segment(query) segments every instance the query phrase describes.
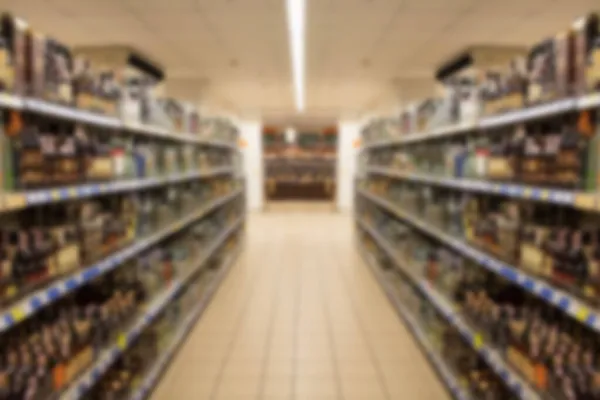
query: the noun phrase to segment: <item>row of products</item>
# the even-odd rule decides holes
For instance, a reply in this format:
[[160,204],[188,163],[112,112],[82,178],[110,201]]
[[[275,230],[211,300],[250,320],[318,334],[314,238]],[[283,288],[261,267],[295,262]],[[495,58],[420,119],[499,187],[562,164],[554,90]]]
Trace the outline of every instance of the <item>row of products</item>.
[[[71,384],[101,353],[115,339],[117,334],[127,329],[145,307],[149,303],[177,277],[185,278],[193,266],[197,255],[208,248],[211,241],[230,224],[232,218],[240,213],[239,207],[221,210],[172,238],[157,245],[124,265],[38,313],[0,337],[0,398],[41,400],[60,397],[61,392]],[[193,305],[191,301],[181,301],[189,295],[187,291],[176,304],[185,304],[188,308]],[[211,268],[214,263],[209,263],[194,273],[199,274]],[[173,318],[165,325],[176,327],[178,320]],[[170,307],[166,314],[172,313],[174,307]]]
[[577,20],[568,30],[557,35],[543,40],[533,46],[525,57],[515,59],[508,65],[497,70],[487,71],[482,82],[482,95],[485,113],[495,113],[567,97],[575,94],[583,94],[600,89],[600,22],[597,14],[591,14]]
[[591,400],[600,398],[600,370],[597,355],[599,342],[596,334],[550,305],[530,296],[524,291],[428,238],[392,218],[371,213],[369,206],[364,206],[363,212],[380,222],[378,227],[391,245],[398,250],[397,256],[404,261],[400,274],[427,280],[462,312],[463,317],[483,336],[485,341],[500,350],[507,362],[545,396],[559,400]]
[[600,90],[600,22],[597,14],[591,14],[577,20],[566,32],[544,39],[507,64],[484,69],[472,65],[470,73],[458,73],[442,82],[444,90],[441,96],[425,100],[410,106],[397,117],[375,120],[363,130],[363,138],[366,142],[420,132],[425,132],[441,127],[459,123],[471,123],[481,116],[494,114]]
[[199,134],[229,140],[237,140],[237,131],[229,122],[222,120],[206,122],[200,119],[200,114],[194,105],[169,98],[161,97],[156,94],[157,79],[141,70],[136,73],[131,73],[133,67],[125,65],[107,68],[98,62],[94,65],[84,53],[74,51],[68,46],[54,38],[41,34],[30,27],[25,21],[8,14],[3,14],[0,18],[0,90],[15,94],[48,101],[121,118],[127,123],[140,123],[161,127],[173,132]]
[[140,283],[131,277],[124,267],[116,272],[100,278],[68,298],[60,301],[49,308],[45,309],[1,338],[2,358],[0,366],[0,397],[8,399],[42,399],[55,398],[87,368],[119,331],[127,326],[141,309],[144,299],[144,292]]
[[600,299],[600,234],[596,215],[569,208],[478,194],[467,194],[446,189],[390,181],[383,179],[370,182],[367,186],[376,193],[389,199],[403,210],[432,225],[483,250],[497,258],[522,269],[529,274],[542,278],[596,304]]
[[202,270],[186,287],[181,295],[172,301],[158,318],[149,326],[129,349],[120,357],[94,386],[87,395],[90,400],[126,400],[140,387],[146,375],[158,359],[173,343],[175,336],[186,320],[195,310],[211,281],[214,277],[214,272],[219,269],[233,248],[237,245],[239,238],[233,236],[219,253],[208,262],[206,269]]
[[[6,131],[7,139],[2,144],[3,172],[2,176],[3,190],[27,189],[70,185],[85,182],[110,181],[120,179],[132,179],[158,176],[234,165],[235,153],[229,149],[198,146],[193,144],[167,143],[130,136],[115,135],[78,124],[50,122],[44,119],[37,119],[23,125],[18,129]],[[14,128],[19,128],[20,123],[16,123]]]
[[126,246],[135,240],[150,236],[166,226],[199,209],[201,204],[206,204],[235,190],[240,183],[226,179],[207,181],[199,181],[148,190],[142,192],[103,197],[82,201],[48,205],[1,216],[0,241],[2,245],[0,255],[0,302],[6,304],[52,280],[94,263]]
[[335,162],[332,160],[320,159],[316,158],[312,159],[298,158],[278,158],[265,161],[266,174],[267,178],[278,181],[295,182],[333,181],[335,178]]
[[288,132],[278,131],[272,131],[268,128],[263,129],[263,149],[265,154],[270,155],[282,155],[290,151],[311,156],[325,156],[335,154],[337,147],[338,139],[338,135],[336,130],[329,131],[324,133],[312,132],[300,132],[292,134]]
[[467,392],[471,398],[481,400],[517,400],[517,396],[509,390],[500,378],[489,366],[460,334],[435,308],[421,293],[399,274],[389,267],[394,264],[378,248],[368,235],[364,234],[361,239],[362,246],[377,258],[386,278],[396,283],[394,287],[397,295],[406,310],[411,313],[432,349],[438,354],[463,390]]
[[599,126],[588,110],[575,115],[570,114],[506,128],[493,134],[467,136],[462,138],[431,141],[416,143],[408,147],[373,150],[366,155],[369,165],[390,167],[402,172],[461,178],[470,178],[496,181],[517,182],[541,186],[577,190],[594,191],[598,189],[600,167],[599,162]]

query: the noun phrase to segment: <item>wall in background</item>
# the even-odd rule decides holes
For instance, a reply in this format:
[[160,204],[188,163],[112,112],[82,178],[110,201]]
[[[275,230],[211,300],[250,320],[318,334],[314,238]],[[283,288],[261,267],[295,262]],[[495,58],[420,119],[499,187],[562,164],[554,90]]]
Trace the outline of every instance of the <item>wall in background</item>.
[[264,206],[264,198],[263,194],[264,182],[263,154],[262,137],[262,122],[258,120],[254,121],[240,121],[238,124],[241,139],[244,145],[242,148],[243,159],[243,168],[246,179],[246,189],[247,209],[251,211],[262,210]]
[[337,207],[339,211],[346,212],[353,210],[354,196],[354,179],[356,174],[357,164],[358,149],[355,145],[360,135],[360,130],[363,125],[360,121],[340,121],[338,124],[338,151],[337,155],[338,159],[337,164]]

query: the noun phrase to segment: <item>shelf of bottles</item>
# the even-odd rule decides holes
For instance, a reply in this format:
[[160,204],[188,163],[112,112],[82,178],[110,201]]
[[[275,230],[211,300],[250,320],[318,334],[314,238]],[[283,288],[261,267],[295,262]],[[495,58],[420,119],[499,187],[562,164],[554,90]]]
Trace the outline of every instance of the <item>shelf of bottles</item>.
[[361,251],[367,254],[375,273],[402,314],[407,314],[418,341],[426,340],[425,351],[455,397],[498,399],[537,399],[582,400],[600,397],[600,267],[600,192],[599,188],[600,76],[600,28],[598,16],[589,15],[576,21],[565,33],[545,39],[508,65],[471,74],[460,72],[446,79],[444,96],[413,104],[397,116],[372,121],[363,129],[356,194],[356,223]]
[[298,132],[292,140],[285,133],[274,128],[265,128],[263,134],[263,142],[265,158],[266,192],[268,197],[272,199],[298,197],[332,198],[335,188],[335,181],[337,142],[337,129],[326,129],[321,132]]
[[0,163],[0,397],[15,399],[83,398],[95,399],[143,397],[149,394],[171,356],[201,313],[242,247],[245,222],[245,184],[241,171],[241,155],[237,148],[238,130],[231,122],[220,118],[203,118],[191,104],[155,95],[155,80],[141,71],[133,80],[113,70],[100,70],[53,38],[39,34],[20,20],[5,14],[0,17]]

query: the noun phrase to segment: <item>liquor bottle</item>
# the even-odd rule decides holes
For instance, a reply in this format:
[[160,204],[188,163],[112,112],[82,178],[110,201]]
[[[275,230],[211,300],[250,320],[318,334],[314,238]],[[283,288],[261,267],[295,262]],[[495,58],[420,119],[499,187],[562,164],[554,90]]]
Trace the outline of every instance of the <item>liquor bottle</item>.
[[573,24],[575,48],[574,62],[575,66],[575,80],[576,94],[582,95],[586,93],[598,90],[600,87],[600,47],[598,41],[600,35],[598,14],[589,14],[579,19]]
[[26,24],[22,21],[9,14],[3,14],[0,19],[1,28],[0,33],[3,43],[0,68],[0,80],[3,91],[11,92],[20,95],[25,94],[26,52]]

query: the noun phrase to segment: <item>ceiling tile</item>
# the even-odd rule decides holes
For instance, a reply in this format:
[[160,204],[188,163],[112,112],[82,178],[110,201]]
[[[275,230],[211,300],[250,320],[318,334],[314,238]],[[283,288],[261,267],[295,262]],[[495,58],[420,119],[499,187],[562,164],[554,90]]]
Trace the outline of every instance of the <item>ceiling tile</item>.
[[469,8],[479,1],[495,1],[493,0],[403,0],[403,6],[408,10],[416,10],[439,11],[453,11],[464,10]]
[[125,14],[130,14],[125,3],[121,0],[105,0],[101,1],[93,0],[45,0],[50,6],[60,11],[64,16],[75,17],[121,17]]
[[198,9],[197,0],[167,0],[169,1],[161,0],[120,0],[136,13],[150,13],[159,11],[164,14],[175,13],[179,13],[183,11],[194,11]]

